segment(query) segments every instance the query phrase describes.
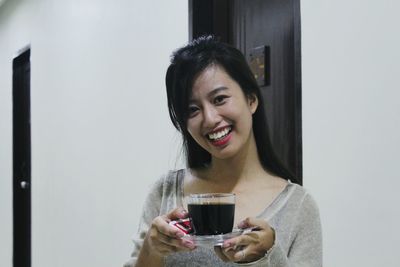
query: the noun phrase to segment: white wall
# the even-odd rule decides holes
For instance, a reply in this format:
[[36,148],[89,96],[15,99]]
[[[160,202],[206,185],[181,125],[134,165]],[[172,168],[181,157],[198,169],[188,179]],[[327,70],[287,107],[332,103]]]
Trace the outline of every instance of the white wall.
[[188,37],[188,10],[187,1],[146,1],[124,0],[115,1],[93,0],[67,1],[45,0],[8,0],[0,7],[0,241],[0,266],[12,266],[12,212],[11,205],[12,149],[12,105],[11,101],[12,85],[12,58],[16,51],[27,44],[31,43],[32,81],[31,89],[32,113],[32,159],[33,267],[82,266],[120,266],[128,259],[132,246],[130,238],[136,230],[142,203],[150,184],[167,170],[183,165],[176,155],[179,137],[171,126],[167,112],[164,79],[171,52],[186,42]]
[[400,194],[398,193],[400,184],[398,167],[400,143],[400,94],[399,87],[400,67],[400,17],[398,13],[400,9],[400,2],[393,0],[372,1],[360,0],[347,1],[343,0],[320,1],[304,0],[302,6],[303,117],[304,157],[304,183],[313,193],[318,202],[322,218],[324,238],[324,255],[326,267],[355,266],[372,267],[381,266],[392,267],[399,266],[400,260],[398,251],[400,240],[399,228],[400,222]]

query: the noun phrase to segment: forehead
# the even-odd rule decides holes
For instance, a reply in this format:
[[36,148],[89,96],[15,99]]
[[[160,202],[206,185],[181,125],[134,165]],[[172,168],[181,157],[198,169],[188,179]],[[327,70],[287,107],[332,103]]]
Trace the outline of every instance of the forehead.
[[206,68],[201,72],[198,75],[194,80],[194,81],[191,93],[192,97],[202,96],[200,95],[206,94],[218,88],[224,87],[228,88],[237,87],[239,86],[237,84],[221,66],[213,64]]

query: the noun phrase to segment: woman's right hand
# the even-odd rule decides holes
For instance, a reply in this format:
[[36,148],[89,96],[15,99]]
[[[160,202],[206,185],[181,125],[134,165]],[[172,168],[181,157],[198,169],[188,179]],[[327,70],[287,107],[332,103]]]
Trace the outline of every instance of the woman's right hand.
[[194,243],[188,240],[182,239],[184,233],[176,227],[169,225],[169,222],[172,220],[183,219],[188,217],[188,213],[182,208],[177,208],[168,213],[168,214],[156,217],[153,221],[144,241],[148,247],[150,253],[155,252],[161,256],[165,256],[172,253],[182,251],[189,251],[195,249]]

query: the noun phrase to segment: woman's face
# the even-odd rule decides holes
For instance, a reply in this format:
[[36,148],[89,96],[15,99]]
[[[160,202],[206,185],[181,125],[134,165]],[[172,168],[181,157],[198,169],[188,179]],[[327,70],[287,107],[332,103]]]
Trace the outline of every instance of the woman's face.
[[187,127],[188,131],[197,143],[214,157],[221,159],[229,158],[234,156],[249,143],[250,138],[254,138],[252,130],[252,115],[256,110],[258,104],[258,100],[255,96],[251,98],[246,97],[239,85],[227,74],[223,68],[217,65],[210,65],[195,79],[189,104],[189,117],[187,123]]

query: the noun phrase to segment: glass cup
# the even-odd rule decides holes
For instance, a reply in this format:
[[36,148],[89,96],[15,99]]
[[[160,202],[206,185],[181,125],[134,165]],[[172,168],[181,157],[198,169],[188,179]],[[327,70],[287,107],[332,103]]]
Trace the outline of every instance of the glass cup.
[[188,201],[188,211],[190,215],[195,235],[218,235],[232,232],[234,220],[235,206],[235,194],[231,193],[208,193],[204,194],[190,194]]

